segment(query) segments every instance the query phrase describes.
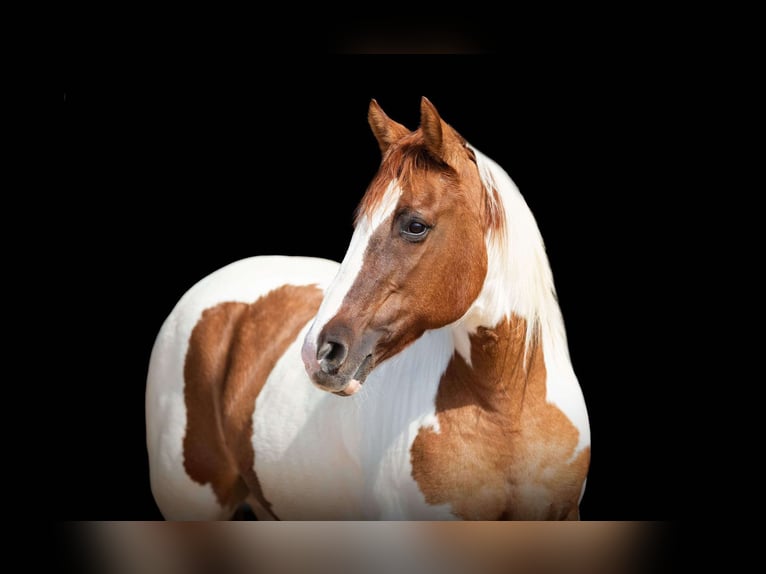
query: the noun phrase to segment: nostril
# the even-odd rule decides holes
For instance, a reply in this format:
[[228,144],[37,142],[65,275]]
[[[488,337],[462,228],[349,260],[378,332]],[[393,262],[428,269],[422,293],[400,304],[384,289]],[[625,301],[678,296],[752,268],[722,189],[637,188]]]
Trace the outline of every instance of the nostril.
[[328,374],[334,374],[346,358],[347,350],[346,346],[338,342],[326,341],[319,349],[317,353],[317,359],[322,370]]
[[329,355],[332,353],[333,347],[333,343],[327,342],[317,351],[317,360],[321,362]]

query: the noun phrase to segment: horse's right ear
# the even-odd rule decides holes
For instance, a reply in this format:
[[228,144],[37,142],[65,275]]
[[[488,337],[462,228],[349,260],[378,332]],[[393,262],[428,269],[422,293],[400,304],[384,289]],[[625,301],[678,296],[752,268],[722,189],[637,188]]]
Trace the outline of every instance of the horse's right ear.
[[368,120],[369,124],[381,150],[381,154],[385,154],[389,147],[394,143],[410,132],[406,127],[388,117],[379,105],[375,99],[372,99],[369,106],[368,113]]

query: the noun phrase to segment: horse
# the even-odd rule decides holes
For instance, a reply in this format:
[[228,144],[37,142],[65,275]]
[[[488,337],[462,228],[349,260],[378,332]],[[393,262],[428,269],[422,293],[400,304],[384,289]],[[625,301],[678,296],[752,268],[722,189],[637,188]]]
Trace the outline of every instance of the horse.
[[442,118],[431,100],[421,97],[419,127],[413,131],[388,116],[374,98],[369,102],[368,123],[381,152],[380,164],[357,207],[350,242],[341,263],[317,257],[257,254],[231,263],[207,275],[185,292],[162,324],[150,355],[145,398],[146,436],[152,494],[165,520],[225,520],[249,507],[257,520],[578,520],[590,462],[590,429],[584,397],[570,358],[565,327],[543,239],[530,208],[505,170],[470,144]]

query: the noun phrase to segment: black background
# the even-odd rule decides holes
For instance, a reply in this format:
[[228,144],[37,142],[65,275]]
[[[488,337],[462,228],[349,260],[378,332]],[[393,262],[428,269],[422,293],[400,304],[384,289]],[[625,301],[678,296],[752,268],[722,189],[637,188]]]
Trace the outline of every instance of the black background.
[[679,351],[673,345],[674,318],[666,312],[681,288],[671,278],[681,271],[681,248],[668,240],[689,190],[682,184],[679,143],[687,123],[682,75],[672,63],[615,40],[610,50],[584,41],[550,48],[543,40],[510,51],[491,44],[479,55],[341,55],[343,43],[316,54],[267,53],[228,43],[221,33],[223,45],[190,47],[181,41],[155,42],[148,51],[121,53],[114,62],[79,52],[78,65],[65,72],[64,181],[61,206],[74,215],[49,251],[63,292],[57,341],[71,351],[62,365],[66,385],[57,385],[61,440],[69,446],[57,453],[56,504],[63,520],[139,520],[160,518],[150,493],[144,435],[144,387],[150,351],[159,327],[180,296],[196,281],[229,262],[256,254],[312,255],[340,260],[350,239],[353,213],[379,162],[378,150],[366,121],[368,101],[375,97],[389,116],[413,129],[418,125],[420,96],[428,96],[446,120],[471,143],[509,171],[535,215],[546,244],[568,333],[572,359],[588,405],[592,432],[592,466],[580,512],[585,520],[674,520],[680,518],[684,439],[680,432]]

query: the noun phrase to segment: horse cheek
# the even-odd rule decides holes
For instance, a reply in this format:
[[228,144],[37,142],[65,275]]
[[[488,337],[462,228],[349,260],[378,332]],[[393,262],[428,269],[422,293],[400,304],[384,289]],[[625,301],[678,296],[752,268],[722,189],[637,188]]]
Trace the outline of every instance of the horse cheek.
[[456,294],[455,295],[455,307],[459,312],[458,316],[455,320],[463,315],[470,307],[478,297],[483,287],[487,271],[487,257],[485,249],[476,250],[466,248],[462,258],[462,262],[463,269],[462,274],[463,280],[455,283]]

